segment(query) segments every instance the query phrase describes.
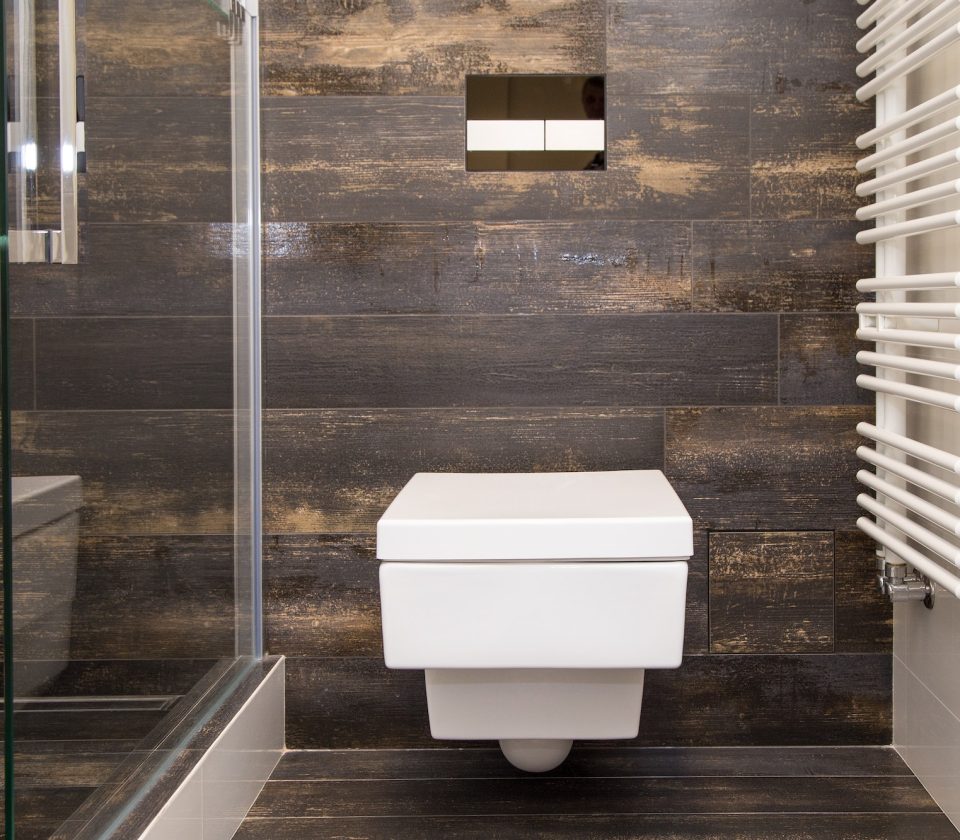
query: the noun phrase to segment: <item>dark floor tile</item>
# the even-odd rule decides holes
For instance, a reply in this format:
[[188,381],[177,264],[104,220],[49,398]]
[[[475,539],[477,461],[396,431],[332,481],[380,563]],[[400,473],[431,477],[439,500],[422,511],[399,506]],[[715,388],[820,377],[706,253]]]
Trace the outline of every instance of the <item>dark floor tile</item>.
[[421,817],[399,819],[368,817],[336,819],[247,819],[235,836],[237,840],[422,840],[609,840],[795,840],[915,840],[957,840],[958,832],[943,814],[838,814],[826,816],[814,814],[712,815],[546,816],[513,817],[487,814],[482,817],[441,818]]
[[269,782],[250,813],[250,817],[435,816],[533,815],[778,813],[785,811],[826,813],[865,812],[939,812],[936,805],[915,777],[819,778],[730,777],[648,778],[641,779],[585,778],[571,779],[539,777],[522,779],[418,780],[381,780],[306,782]]
[[[641,748],[625,746],[592,747],[577,743],[567,760],[549,775],[566,777],[681,777],[774,776],[778,777],[913,776],[893,747],[782,748],[746,747]],[[507,762],[498,747],[385,750],[294,750],[286,753],[272,776],[271,781],[304,781],[373,779],[531,778]]]
[[[109,779],[118,766],[129,756],[130,752],[67,751],[38,753],[30,751],[30,741],[23,744],[25,749],[16,753],[14,759],[16,786],[18,790],[29,788],[55,788],[77,786],[98,786]],[[71,744],[76,742],[66,741],[60,743]]]

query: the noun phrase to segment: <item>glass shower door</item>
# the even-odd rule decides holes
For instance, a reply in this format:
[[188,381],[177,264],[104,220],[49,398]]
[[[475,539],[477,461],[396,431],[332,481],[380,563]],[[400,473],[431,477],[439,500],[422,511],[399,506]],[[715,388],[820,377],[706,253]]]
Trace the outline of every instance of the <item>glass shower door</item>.
[[10,400],[3,417],[11,445],[6,605],[6,653],[13,693],[4,700],[13,730],[7,837],[101,838],[128,819],[156,778],[176,760],[179,747],[213,712],[219,699],[261,653],[259,574],[259,237],[256,82],[256,20],[235,0],[4,0],[9,276],[3,301],[10,314],[6,346]]

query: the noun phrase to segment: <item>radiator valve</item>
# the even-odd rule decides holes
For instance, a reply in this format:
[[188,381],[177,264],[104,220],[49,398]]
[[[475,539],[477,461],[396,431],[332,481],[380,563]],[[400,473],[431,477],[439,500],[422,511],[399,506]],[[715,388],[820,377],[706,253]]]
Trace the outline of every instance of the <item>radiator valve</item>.
[[917,600],[922,600],[925,606],[932,609],[935,596],[935,585],[925,576],[919,574],[915,570],[908,574],[906,563],[885,560],[877,575],[878,587],[881,593],[889,596],[893,603]]

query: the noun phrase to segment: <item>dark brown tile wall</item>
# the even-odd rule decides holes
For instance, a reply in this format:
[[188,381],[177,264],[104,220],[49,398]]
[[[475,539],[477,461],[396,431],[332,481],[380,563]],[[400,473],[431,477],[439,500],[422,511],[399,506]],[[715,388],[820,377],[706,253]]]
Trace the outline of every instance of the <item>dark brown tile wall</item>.
[[834,646],[834,532],[715,532],[710,536],[709,559],[710,611],[710,651],[717,653],[795,653],[832,651]]
[[[430,745],[421,674],[382,667],[374,535],[376,519],[407,479],[418,470],[519,471],[664,468],[695,520],[684,660],[680,670],[649,673],[639,740],[643,744],[878,744],[890,742],[890,613],[872,589],[872,549],[856,534],[855,425],[872,411],[853,385],[855,279],[873,274],[872,250],[854,245],[855,136],[872,125],[872,111],[855,102],[855,9],[845,0],[536,0],[528,3],[263,0],[262,7],[265,258],[265,415],[266,635],[270,652],[288,655],[288,742],[291,747],[402,747]],[[607,172],[466,173],[463,158],[463,76],[473,72],[607,73],[609,140]]]

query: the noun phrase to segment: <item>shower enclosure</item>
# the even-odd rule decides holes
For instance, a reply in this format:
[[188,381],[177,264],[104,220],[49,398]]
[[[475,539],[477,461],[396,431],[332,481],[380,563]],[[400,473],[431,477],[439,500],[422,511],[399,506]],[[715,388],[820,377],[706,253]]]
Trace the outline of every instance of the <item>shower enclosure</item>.
[[3,458],[5,837],[28,838],[106,837],[148,801],[154,785],[262,655],[259,561],[259,257],[256,8],[234,0],[3,0],[6,191],[3,252]]

